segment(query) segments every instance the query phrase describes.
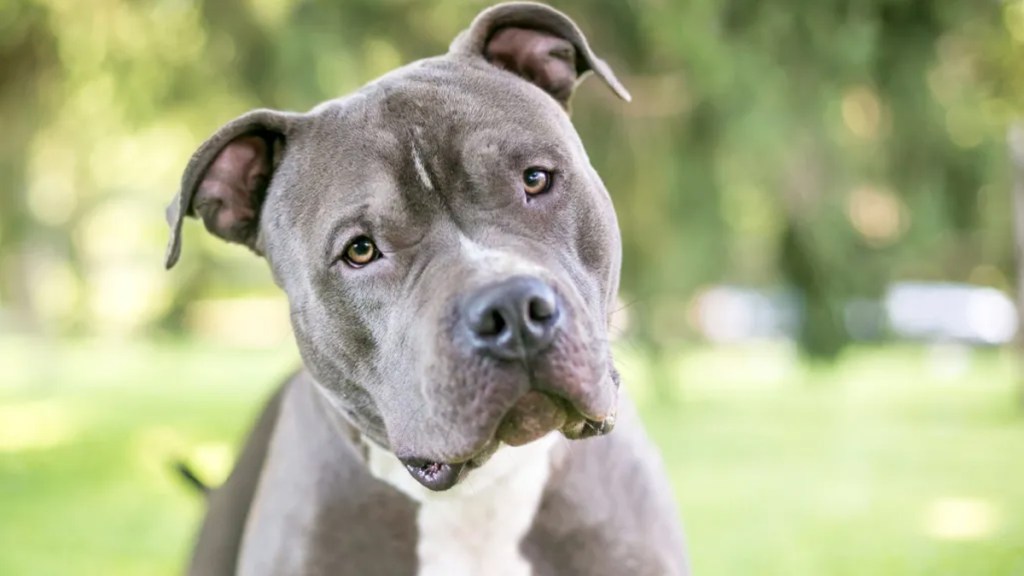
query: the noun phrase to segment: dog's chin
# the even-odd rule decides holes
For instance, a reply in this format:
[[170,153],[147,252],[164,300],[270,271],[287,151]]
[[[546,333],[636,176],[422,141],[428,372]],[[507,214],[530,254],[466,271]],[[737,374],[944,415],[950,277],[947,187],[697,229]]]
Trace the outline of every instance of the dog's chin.
[[434,491],[445,491],[455,486],[474,469],[483,466],[502,444],[514,447],[525,445],[537,440],[556,430],[571,440],[581,439],[606,434],[614,428],[616,415],[614,406],[600,419],[587,418],[567,400],[539,391],[530,391],[520,398],[500,422],[493,437],[487,440],[481,449],[470,458],[459,462],[438,462],[415,458],[401,458],[402,463],[413,478],[423,486]]

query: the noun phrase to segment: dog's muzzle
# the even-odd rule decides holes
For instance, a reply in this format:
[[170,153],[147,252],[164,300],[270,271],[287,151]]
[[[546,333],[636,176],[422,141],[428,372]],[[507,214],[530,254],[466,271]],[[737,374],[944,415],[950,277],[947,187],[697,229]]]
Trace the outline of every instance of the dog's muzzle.
[[[460,342],[464,353],[486,360],[520,382],[525,378],[530,386],[502,416],[494,434],[481,451],[467,460],[458,462],[440,462],[413,456],[399,458],[415,480],[430,490],[441,491],[451,488],[472,469],[482,465],[499,445],[522,446],[558,429],[568,439],[579,439],[610,433],[615,421],[614,407],[610,412],[587,414],[579,408],[559,377],[553,377],[550,367],[559,363],[571,365],[565,358],[553,358],[559,353],[556,339],[566,337],[567,311],[555,289],[545,281],[533,276],[514,276],[473,290],[463,297],[456,309],[455,339]],[[595,386],[617,385],[614,374],[602,375],[612,382],[591,382]],[[582,377],[585,382],[593,375]]]

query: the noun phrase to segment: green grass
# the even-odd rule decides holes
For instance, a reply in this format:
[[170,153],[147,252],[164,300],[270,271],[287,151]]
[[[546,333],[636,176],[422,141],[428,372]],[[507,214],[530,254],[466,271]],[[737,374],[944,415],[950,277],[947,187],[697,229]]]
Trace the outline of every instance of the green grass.
[[[954,349],[935,353],[913,348],[853,350],[834,369],[810,368],[798,362],[782,347],[686,351],[657,369],[638,351],[625,347],[619,355],[621,367],[670,470],[686,529],[696,575],[1013,575],[1024,574],[1024,414],[1015,403],[1013,360],[1007,352],[985,351],[963,359]],[[233,449],[271,388],[296,365],[295,352],[240,351],[196,343],[51,343],[0,338],[0,575],[54,574],[179,574],[201,512],[201,502],[168,468],[176,455],[189,456],[213,479],[225,474]]]

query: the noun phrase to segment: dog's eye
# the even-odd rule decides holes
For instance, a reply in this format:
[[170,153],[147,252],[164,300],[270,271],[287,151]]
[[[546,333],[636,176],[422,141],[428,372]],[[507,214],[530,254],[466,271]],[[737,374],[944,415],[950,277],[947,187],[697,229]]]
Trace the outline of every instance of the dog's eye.
[[366,236],[360,236],[350,241],[344,250],[343,255],[343,260],[351,267],[358,268],[366,265],[380,257],[380,252],[371,239]]
[[537,167],[531,167],[524,171],[523,178],[524,189],[527,194],[533,196],[543,193],[549,190],[553,181],[553,176],[551,172]]

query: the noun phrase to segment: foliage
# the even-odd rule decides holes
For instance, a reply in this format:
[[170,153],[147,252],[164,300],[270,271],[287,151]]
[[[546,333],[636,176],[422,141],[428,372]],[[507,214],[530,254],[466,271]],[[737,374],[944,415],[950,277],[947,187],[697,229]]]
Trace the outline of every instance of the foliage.
[[[692,295],[710,282],[728,281],[760,286],[789,284],[801,289],[808,317],[801,342],[809,353],[830,358],[846,344],[838,308],[849,297],[875,295],[893,278],[967,280],[1008,290],[1012,256],[1003,133],[1024,102],[1019,67],[1024,50],[1024,2],[928,2],[924,0],[839,0],[636,2],[564,0],[555,4],[572,15],[636,96],[633,104],[621,104],[594,81],[585,86],[575,102],[575,121],[619,208],[625,246],[623,288],[640,341],[665,344],[688,335],[687,306]],[[188,326],[189,303],[199,299],[271,291],[267,272],[243,250],[216,244],[191,225],[183,266],[170,276],[159,270],[165,232],[161,216],[189,154],[214,128],[253,106],[304,109],[351,90],[406,61],[439,53],[485,3],[396,0],[210,0],[191,2],[176,0],[26,0],[0,5],[0,111],[6,134],[0,151],[0,304],[26,325],[42,331],[131,333],[159,326],[175,330]]]

